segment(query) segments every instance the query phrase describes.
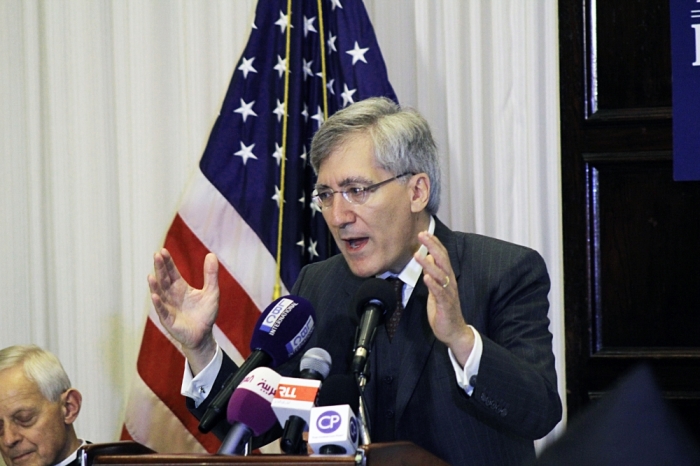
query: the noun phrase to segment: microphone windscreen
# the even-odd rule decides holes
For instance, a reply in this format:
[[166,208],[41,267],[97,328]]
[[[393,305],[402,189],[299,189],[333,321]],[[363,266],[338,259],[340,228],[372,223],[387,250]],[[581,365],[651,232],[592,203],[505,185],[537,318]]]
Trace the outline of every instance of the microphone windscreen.
[[378,278],[370,278],[361,284],[354,297],[355,304],[358,315],[360,316],[364,313],[365,307],[368,303],[377,304],[381,303],[383,307],[383,314],[388,310],[393,311],[397,304],[396,295],[392,284],[386,280]]
[[300,371],[308,370],[318,373],[321,377],[321,379],[325,379],[330,372],[332,361],[330,354],[322,348],[315,347],[306,351],[302,357],[300,364]]
[[322,386],[318,397],[317,406],[321,407],[323,406],[348,405],[352,408],[354,413],[359,413],[359,401],[360,393],[354,375],[348,374],[334,374],[327,377]]
[[230,424],[237,422],[244,424],[250,428],[256,436],[263,434],[272,428],[278,420],[271,406],[276,391],[280,381],[281,376],[270,368],[260,367],[252,371],[247,375],[233,393],[229,401],[227,412],[227,419]]
[[314,330],[316,317],[313,307],[309,301],[298,296],[288,295],[273,301],[260,316],[255,326],[251,340],[250,347],[251,351],[261,350],[271,356],[272,360],[271,367],[276,367],[286,362],[298,352],[308,340]]

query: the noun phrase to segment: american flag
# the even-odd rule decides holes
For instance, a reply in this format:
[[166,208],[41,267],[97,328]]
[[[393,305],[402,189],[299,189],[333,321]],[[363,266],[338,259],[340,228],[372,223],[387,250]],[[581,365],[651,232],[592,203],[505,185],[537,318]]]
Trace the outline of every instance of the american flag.
[[[310,200],[315,178],[308,159],[311,137],[329,115],[353,102],[373,96],[384,96],[396,100],[372,26],[361,0],[260,0],[249,40],[235,70],[226,96],[197,171],[164,241],[184,278],[198,289],[203,284],[202,267],[206,253],[215,252],[220,260],[219,282],[221,290],[220,309],[214,336],[225,351],[239,364],[249,355],[249,341],[258,316],[275,295],[288,293],[303,266],[336,253],[321,213]],[[180,390],[185,359],[159,322],[154,310],[150,309],[137,363],[137,373],[126,411],[122,439],[133,439],[159,452],[216,452],[220,442],[212,435],[198,432],[198,421],[187,411]]]

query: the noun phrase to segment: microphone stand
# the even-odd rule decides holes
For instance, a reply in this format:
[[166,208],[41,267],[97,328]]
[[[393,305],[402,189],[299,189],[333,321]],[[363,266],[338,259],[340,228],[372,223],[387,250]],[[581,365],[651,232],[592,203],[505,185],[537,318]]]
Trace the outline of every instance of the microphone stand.
[[[357,382],[360,394],[359,401],[360,433],[360,445],[369,445],[371,442],[369,426],[369,417],[366,410],[366,407],[363,396],[365,387],[369,377],[369,372],[367,367],[363,370],[356,373]],[[366,366],[368,366],[370,361],[367,361]]]

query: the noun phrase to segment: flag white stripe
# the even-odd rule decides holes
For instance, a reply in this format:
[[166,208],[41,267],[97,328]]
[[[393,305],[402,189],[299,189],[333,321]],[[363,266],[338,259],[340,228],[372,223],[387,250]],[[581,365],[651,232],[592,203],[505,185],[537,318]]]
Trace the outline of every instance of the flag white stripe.
[[[216,254],[220,262],[247,293],[259,309],[263,310],[271,301],[275,278],[276,264],[274,258],[264,246],[256,234],[232,206],[198,169],[179,210],[180,217],[205,246],[209,250]],[[289,292],[283,287],[282,295]]]

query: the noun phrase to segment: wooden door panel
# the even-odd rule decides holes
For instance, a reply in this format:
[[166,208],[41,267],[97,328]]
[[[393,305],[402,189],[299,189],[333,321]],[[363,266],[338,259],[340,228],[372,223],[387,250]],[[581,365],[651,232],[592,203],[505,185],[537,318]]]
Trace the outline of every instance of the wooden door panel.
[[638,119],[653,114],[654,109],[669,113],[671,105],[670,19],[668,2],[641,0],[593,1],[589,2],[586,14],[588,21],[587,48],[588,80],[591,110],[590,115],[594,118]]
[[582,154],[589,173],[590,225],[593,230],[592,238],[594,350],[631,347],[664,348],[700,347],[700,274],[700,184],[673,182],[670,151],[640,153]]
[[560,28],[560,82],[565,301],[568,407],[571,420],[591,401],[601,397],[622,374],[641,362],[651,365],[664,395],[700,442],[700,341],[700,182],[674,182],[672,176],[671,75],[670,19],[668,2],[655,0],[619,0],[613,1],[559,0]]

